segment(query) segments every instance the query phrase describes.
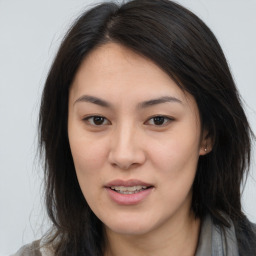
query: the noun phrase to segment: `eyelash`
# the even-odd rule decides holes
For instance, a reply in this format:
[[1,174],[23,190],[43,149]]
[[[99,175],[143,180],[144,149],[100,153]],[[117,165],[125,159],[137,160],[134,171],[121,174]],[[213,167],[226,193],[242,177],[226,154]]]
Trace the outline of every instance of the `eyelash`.
[[167,125],[172,121],[174,121],[174,118],[167,116],[161,115],[158,115],[154,116],[148,119],[146,122],[147,123],[151,120],[153,120],[157,118],[157,119],[162,118],[160,119],[164,119],[164,123],[162,124],[156,125],[158,124],[149,124],[151,125],[159,127],[163,127]]
[[[100,118],[104,119],[105,122],[107,119],[105,117],[97,115],[94,116],[89,116],[84,118],[83,120],[89,123],[90,125],[94,126],[98,126],[107,125],[105,124],[100,124],[98,125],[89,121],[92,119],[94,123],[95,121],[94,119],[96,118]],[[109,121],[108,122],[111,124]]]
[[[112,123],[106,119],[108,118],[103,117],[105,116],[95,115],[93,116],[89,116],[84,118],[83,120],[87,122],[91,125],[97,127],[99,127],[105,125],[109,125]],[[157,119],[161,118],[164,119],[164,123],[162,124],[148,124],[150,125],[159,127],[163,127],[167,125],[172,121],[174,121],[174,118],[162,115],[158,115],[151,117],[143,124],[146,124],[150,122],[150,120],[156,121],[156,117]],[[95,118],[99,118],[103,119],[103,123],[101,124],[95,124]],[[109,124],[104,123],[106,120],[108,123]],[[93,120],[92,122],[89,120]]]

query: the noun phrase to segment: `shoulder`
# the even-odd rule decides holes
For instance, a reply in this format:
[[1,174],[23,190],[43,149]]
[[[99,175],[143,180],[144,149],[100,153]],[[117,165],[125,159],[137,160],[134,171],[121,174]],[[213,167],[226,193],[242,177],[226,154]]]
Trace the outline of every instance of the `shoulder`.
[[256,224],[255,223],[251,223],[251,226],[254,233],[256,236]]
[[252,255],[256,255],[256,225],[248,220],[245,216],[241,221],[237,222],[238,223],[235,222],[236,231],[237,241],[238,239],[239,249],[240,255],[246,255],[250,256]]
[[20,248],[15,254],[11,255],[12,256],[52,256],[54,255],[53,251],[48,248],[42,246],[41,244],[41,240],[37,240]]

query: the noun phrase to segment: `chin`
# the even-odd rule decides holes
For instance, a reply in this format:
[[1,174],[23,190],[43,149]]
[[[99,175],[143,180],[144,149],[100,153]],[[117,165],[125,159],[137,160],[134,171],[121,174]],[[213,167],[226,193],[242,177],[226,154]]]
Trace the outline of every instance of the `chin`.
[[151,229],[149,227],[139,226],[134,224],[135,225],[131,226],[132,224],[131,224],[127,226],[121,225],[123,226],[119,226],[107,227],[113,232],[121,235],[134,236],[139,236],[147,234]]
[[121,219],[115,218],[114,220],[107,222],[109,221],[104,222],[107,229],[108,229],[115,233],[125,235],[143,235],[148,233],[156,227],[158,223],[154,223],[153,220],[147,219],[149,220],[144,220],[146,219],[138,216],[136,218],[135,216],[133,217],[119,218]]

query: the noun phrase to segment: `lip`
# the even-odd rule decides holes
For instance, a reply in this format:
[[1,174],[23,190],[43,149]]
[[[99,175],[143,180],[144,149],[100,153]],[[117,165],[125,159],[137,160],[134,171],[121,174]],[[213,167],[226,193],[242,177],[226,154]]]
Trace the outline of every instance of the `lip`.
[[[146,183],[142,181],[134,179],[130,180],[126,180],[128,181],[120,180],[114,180],[108,183],[105,187],[105,188],[110,199],[119,205],[127,205],[125,206],[132,205],[136,205],[140,203],[146,199],[151,193],[154,187],[152,184]],[[122,194],[115,191],[110,188],[112,186],[122,186],[126,187],[135,186],[147,186],[148,188],[142,191],[132,194]]]
[[111,181],[104,186],[107,188],[108,188],[112,186],[122,186],[126,187],[135,186],[143,186],[152,187],[153,185],[136,179],[125,180],[117,179],[112,181]]

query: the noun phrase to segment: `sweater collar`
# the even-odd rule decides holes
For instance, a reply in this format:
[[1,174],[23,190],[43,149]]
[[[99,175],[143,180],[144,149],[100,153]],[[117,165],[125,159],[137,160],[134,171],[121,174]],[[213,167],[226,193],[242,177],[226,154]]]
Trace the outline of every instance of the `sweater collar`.
[[222,229],[218,226],[214,224],[210,215],[207,215],[202,221],[201,229],[199,239],[197,251],[195,256],[201,256],[210,255],[209,252],[211,252],[211,256],[239,256],[235,231],[232,221],[230,221],[231,227],[229,228],[225,227]]

